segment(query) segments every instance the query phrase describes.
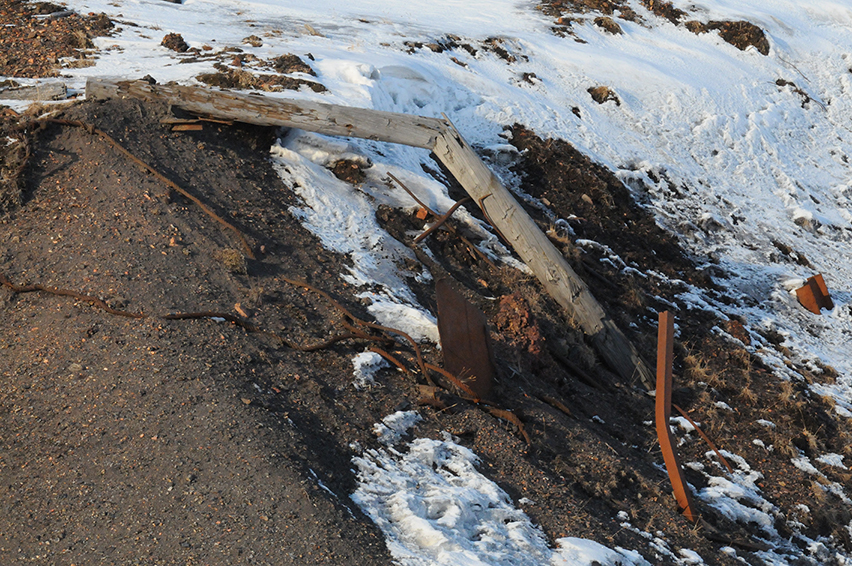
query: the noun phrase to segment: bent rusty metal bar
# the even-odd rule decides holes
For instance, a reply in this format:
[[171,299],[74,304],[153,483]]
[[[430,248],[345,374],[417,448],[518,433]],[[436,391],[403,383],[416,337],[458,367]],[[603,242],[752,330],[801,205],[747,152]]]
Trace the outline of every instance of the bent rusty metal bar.
[[673,440],[669,424],[671,411],[672,374],[673,352],[674,318],[668,311],[659,314],[656,398],[655,408],[656,428],[666,467],[680,511],[689,521],[694,523],[698,522],[698,516],[685,480],[683,472],[673,447]]
[[817,274],[807,280],[806,284],[800,288],[796,290],[797,297],[799,301],[806,309],[815,314],[820,315],[822,307],[828,310],[834,309],[834,303],[830,296],[822,274]]

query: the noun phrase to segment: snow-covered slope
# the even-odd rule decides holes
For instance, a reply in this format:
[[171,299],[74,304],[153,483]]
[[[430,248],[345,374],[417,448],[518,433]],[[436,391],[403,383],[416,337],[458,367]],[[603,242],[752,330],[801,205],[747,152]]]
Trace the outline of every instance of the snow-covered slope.
[[[195,75],[212,70],[213,59],[186,62],[159,44],[165,33],[179,32],[191,47],[213,47],[200,55],[235,46],[265,61],[286,52],[303,56],[329,91],[320,95],[308,89],[275,94],[426,116],[447,115],[474,146],[495,156],[510,150],[500,136],[505,126],[519,122],[542,136],[566,139],[638,191],[663,227],[675,233],[699,261],[716,262],[726,276],[717,280],[736,301],[725,306],[685,284],[682,306],[744,317],[752,339],[749,348],[782,376],[790,376],[787,363],[833,366],[839,374],[836,384],[818,389],[834,397],[839,414],[852,417],[852,361],[848,344],[852,333],[852,169],[852,4],[840,1],[674,1],[695,20],[746,20],[763,29],[770,44],[769,55],[728,45],[717,33],[695,34],[628,1],[641,20],[617,20],[623,34],[610,34],[589,22],[572,25],[576,38],[554,35],[554,21],[528,0],[437,0],[415,7],[399,0],[359,1],[188,0],[181,5],[155,0],[70,0],[68,6],[81,12],[105,12],[118,23],[133,21],[114,36],[95,40],[101,52],[95,67],[69,70],[79,90],[87,77],[140,78],[148,73],[160,81],[194,82]],[[434,320],[406,287],[405,277],[429,277],[428,272],[400,274],[394,266],[411,253],[383,232],[368,212],[375,205],[414,206],[405,194],[369,178],[362,195],[336,189],[338,181],[321,164],[344,155],[377,163],[415,188],[432,205],[444,211],[452,204],[444,188],[420,168],[429,158],[424,150],[293,134],[273,151],[283,177],[299,183],[305,206],[296,212],[327,246],[352,256],[351,282],[367,285],[375,316],[424,339],[436,339]],[[404,470],[442,454],[467,467],[474,457],[448,444],[416,442],[407,456],[392,452],[367,454],[357,462],[364,480],[358,500],[369,508],[377,470],[386,470],[405,491]],[[801,309],[791,291],[818,271],[823,273],[836,307],[818,316]],[[701,495],[725,505],[725,492],[755,488],[747,466],[738,472],[741,481]],[[619,100],[597,104],[587,89],[607,85]],[[762,336],[769,329],[784,336],[785,355]],[[401,553],[401,563],[428,563]],[[453,42],[469,46],[448,51],[440,47]],[[256,47],[242,42],[249,35],[257,36]],[[324,218],[333,199],[336,217]],[[495,239],[489,253],[504,254]],[[485,230],[472,218],[465,219],[478,230]],[[371,508],[380,522],[385,511]]]

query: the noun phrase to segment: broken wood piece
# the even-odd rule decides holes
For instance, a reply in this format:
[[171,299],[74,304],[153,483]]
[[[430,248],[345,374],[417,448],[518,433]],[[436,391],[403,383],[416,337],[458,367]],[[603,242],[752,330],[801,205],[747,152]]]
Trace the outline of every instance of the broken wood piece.
[[444,360],[444,365],[450,373],[465,381],[466,385],[480,398],[487,398],[491,391],[495,373],[493,358],[486,318],[480,311],[452,287],[447,279],[443,278],[436,281],[436,289],[438,313],[438,328]]
[[448,120],[297,100],[233,93],[198,87],[167,85],[152,85],[142,81],[117,82],[100,79],[88,79],[86,96],[95,99],[128,97],[167,103],[193,113],[261,125],[291,127],[324,134],[370,139],[429,149],[459,182],[471,198],[482,205],[492,224],[504,237],[533,272],[547,291],[583,329],[606,365],[624,380],[630,382],[638,378],[649,390],[653,385],[653,374],[630,341],[607,315],[587,286],[511,194],[488,168]]
[[655,402],[655,411],[656,431],[666,467],[680,511],[692,523],[697,522],[698,516],[680,464],[674,448],[674,444],[669,424],[671,413],[672,374],[673,354],[674,317],[667,311],[659,314],[657,366],[657,384]]
[[53,82],[0,90],[0,99],[7,100],[53,101],[54,100],[64,100],[67,96],[67,89],[64,83]]
[[805,285],[795,290],[799,301],[806,309],[815,314],[820,315],[822,307],[828,310],[834,309],[834,304],[831,298],[824,280],[822,274],[818,274],[808,279]]
[[199,131],[203,130],[203,124],[177,124],[172,126],[172,131]]
[[417,244],[427,237],[430,234],[444,224],[452,215],[457,209],[460,206],[466,202],[471,200],[468,196],[456,202],[446,213],[438,218],[436,222],[421,234],[415,238],[413,243]]
[[[475,246],[452,225],[447,224],[447,229],[456,236],[477,256],[493,268],[497,268],[491,260],[482,250]],[[399,179],[389,172],[388,176],[409,194],[421,208],[418,212],[418,217],[420,217],[420,212],[425,211],[422,219],[425,219],[429,214],[438,219],[440,215],[425,204],[404,184]],[[417,251],[416,248],[413,248],[416,255]]]
[[74,10],[63,10],[45,14],[38,14],[31,16],[35,19],[44,21],[49,20],[57,19],[66,17],[77,14]]
[[547,291],[581,327],[607,366],[626,381],[634,381],[637,377],[649,390],[652,386],[652,373],[629,340],[607,315],[588,287],[567,262],[560,251],[554,246],[517,201],[480,159],[450,122],[444,123],[442,135],[437,138],[434,153],[474,200],[481,203],[484,212],[493,224],[536,276]]

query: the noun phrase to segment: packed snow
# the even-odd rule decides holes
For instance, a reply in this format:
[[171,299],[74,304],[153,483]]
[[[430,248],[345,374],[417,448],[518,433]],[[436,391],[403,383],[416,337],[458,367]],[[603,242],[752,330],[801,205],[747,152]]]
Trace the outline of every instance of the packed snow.
[[[519,122],[542,136],[568,140],[584,153],[613,170],[627,186],[643,193],[659,224],[677,235],[688,250],[721,268],[718,282],[734,300],[727,305],[684,283],[674,310],[699,309],[746,319],[751,350],[785,379],[799,379],[787,363],[801,364],[819,373],[826,364],[839,372],[834,385],[812,385],[816,393],[832,396],[838,414],[852,418],[851,293],[852,258],[852,129],[848,124],[852,109],[852,6],[839,0],[791,1],[674,0],[699,20],[747,20],[763,28],[772,47],[768,56],[736,49],[713,33],[695,35],[647,12],[637,0],[627,2],[645,23],[618,21],[624,34],[610,35],[591,25],[573,27],[582,43],[553,36],[550,22],[530,0],[433,0],[414,9],[399,0],[336,2],[328,0],[254,0],[187,0],[183,5],[154,0],[67,0],[68,7],[82,13],[105,12],[123,28],[115,36],[94,39],[101,51],[95,67],[67,70],[72,91],[82,92],[87,77],[139,78],[149,74],[159,80],[195,84],[194,76],[212,70],[212,59],[181,63],[179,56],[158,44],[166,33],[179,32],[192,47],[237,47],[264,60],[288,52],[305,58],[329,91],[320,95],[307,89],[269,94],[435,117],[446,114],[474,147],[489,155],[498,173],[511,180],[500,166],[514,157],[501,136],[504,126]],[[394,557],[402,564],[644,564],[636,550],[610,549],[589,540],[558,539],[556,551],[506,494],[476,470],[477,456],[448,436],[440,440],[417,438],[402,446],[400,438],[417,420],[411,416],[394,418],[378,427],[386,447],[357,455],[359,486],[352,499],[383,529]],[[296,190],[304,204],[290,211],[329,248],[352,259],[346,279],[358,287],[376,319],[424,341],[437,342],[436,318],[416,300],[406,281],[432,277],[424,267],[412,267],[413,254],[376,224],[374,210],[381,204],[407,209],[415,203],[385,176],[390,171],[431,206],[444,212],[452,203],[444,186],[423,170],[434,168],[427,151],[362,140],[344,140],[292,131],[271,149],[281,179]],[[773,524],[778,511],[762,494],[756,473],[740,455],[725,453],[738,469],[727,475],[710,452],[706,461],[688,464],[706,475],[708,484],[695,495],[734,521],[758,524],[770,549],[759,554],[767,564],[786,564],[805,554],[812,560],[847,563],[847,557],[833,556],[819,540],[802,550],[780,537]],[[474,45],[496,36],[516,61],[512,65],[485,50],[447,54],[424,49],[407,52],[405,41],[427,42],[455,33]],[[820,271],[834,300],[835,308],[816,316],[798,306],[794,289]],[[323,167],[342,158],[372,164],[361,192],[352,191]],[[681,564],[702,564],[702,558],[689,549],[672,550],[657,533],[644,533],[651,552]],[[356,387],[367,386],[384,361],[367,352],[354,359]],[[474,218],[457,216],[488,239],[482,251],[511,263],[506,251]],[[588,96],[588,87],[608,85],[620,100],[599,105]],[[663,277],[607,252],[606,261],[643,277]],[[825,478],[810,460],[800,455],[791,462],[818,478]],[[785,355],[759,333],[768,329],[784,338]],[[825,454],[815,462],[846,469],[841,455]],[[259,48],[242,42],[249,34],[262,38]],[[849,499],[835,483],[821,488]],[[601,247],[587,239],[580,247]]]
[[386,416],[374,429],[386,448],[367,450],[352,460],[357,467],[359,486],[351,498],[386,534],[388,547],[396,561],[403,566],[543,566],[592,566],[596,563],[602,565],[649,566],[639,553],[618,548],[612,549],[593,541],[569,537],[558,539],[556,550],[549,548],[543,532],[531,522],[524,512],[516,508],[503,490],[476,469],[478,459],[472,451],[462,446],[448,432],[440,439],[418,438],[403,446],[397,444],[401,436],[421,418],[414,411],[405,411]]

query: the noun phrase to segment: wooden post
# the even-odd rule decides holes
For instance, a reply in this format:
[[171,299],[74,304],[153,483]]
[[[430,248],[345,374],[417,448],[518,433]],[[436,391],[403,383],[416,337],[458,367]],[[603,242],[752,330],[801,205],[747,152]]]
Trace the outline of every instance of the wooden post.
[[447,121],[433,151],[474,200],[480,204],[495,226],[534,273],[550,295],[561,305],[591,339],[594,346],[606,364],[625,381],[639,378],[648,389],[652,388],[652,374],[631,343],[606,314],[587,286],[512,195],[479,158],[453,126]]
[[144,81],[130,81],[118,82],[99,79],[88,79],[86,89],[87,98],[99,99],[128,97],[136,99],[163,102],[195,114],[260,125],[295,128],[330,135],[361,138],[432,149],[444,121],[439,119],[299,100],[276,98],[187,86],[150,84]]
[[624,380],[631,382],[638,378],[650,390],[653,385],[653,374],[628,339],[605,313],[586,285],[510,193],[480,159],[451,123],[446,120],[297,100],[248,95],[195,87],[168,85],[151,85],[145,82],[117,82],[99,79],[88,79],[86,93],[89,98],[120,98],[125,97],[164,102],[194,113],[248,123],[298,128],[322,134],[363,138],[407,145],[431,150],[455,177],[475,202],[484,208],[497,229],[502,233],[550,294],[582,328],[605,363]]

